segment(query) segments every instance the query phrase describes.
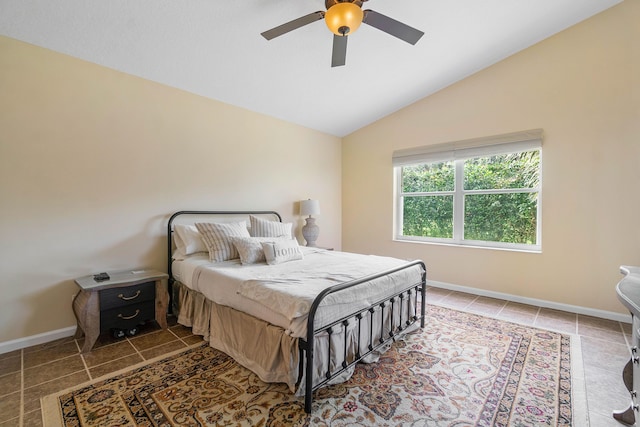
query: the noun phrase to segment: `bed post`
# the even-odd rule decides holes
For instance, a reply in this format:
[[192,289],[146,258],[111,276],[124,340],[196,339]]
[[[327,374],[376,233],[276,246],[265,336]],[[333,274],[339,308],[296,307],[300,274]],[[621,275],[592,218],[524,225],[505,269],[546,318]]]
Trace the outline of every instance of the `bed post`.
[[426,305],[426,277],[427,271],[426,273],[426,268],[423,263],[423,268],[421,284],[421,328],[424,328],[425,324],[425,320],[426,312],[425,313]]
[[178,314],[174,312],[174,303],[173,286],[174,280],[172,273],[172,232],[173,234],[172,224],[175,218],[187,212],[185,211],[180,211],[171,215],[168,221],[167,226],[167,269],[169,278],[168,279],[168,292],[169,296],[168,309],[168,314]]
[[305,368],[306,372],[305,377],[305,413],[311,413],[312,408],[313,386],[313,354],[314,350],[313,345],[313,337],[310,341],[308,340],[306,348],[306,358],[305,362],[306,364]]

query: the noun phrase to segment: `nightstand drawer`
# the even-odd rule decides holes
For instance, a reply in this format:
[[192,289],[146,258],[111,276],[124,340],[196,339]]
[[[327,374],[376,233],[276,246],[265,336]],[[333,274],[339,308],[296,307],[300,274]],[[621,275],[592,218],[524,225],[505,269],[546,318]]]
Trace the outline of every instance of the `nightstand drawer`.
[[155,282],[146,282],[138,285],[101,290],[99,294],[101,311],[108,310],[117,307],[121,307],[132,304],[137,304],[146,301],[153,300],[155,297]]
[[130,328],[150,319],[153,319],[155,315],[155,303],[153,299],[145,302],[118,307],[100,312],[100,328],[102,332],[106,331],[112,328],[116,328],[125,329]]

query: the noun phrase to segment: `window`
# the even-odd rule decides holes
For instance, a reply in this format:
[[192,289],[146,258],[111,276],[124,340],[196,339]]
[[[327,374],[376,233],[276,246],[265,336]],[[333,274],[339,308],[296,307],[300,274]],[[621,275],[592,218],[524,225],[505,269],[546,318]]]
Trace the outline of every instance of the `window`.
[[526,250],[540,250],[541,148],[542,130],[533,130],[516,133],[396,151],[393,158],[396,183],[395,239],[400,240],[422,241]]

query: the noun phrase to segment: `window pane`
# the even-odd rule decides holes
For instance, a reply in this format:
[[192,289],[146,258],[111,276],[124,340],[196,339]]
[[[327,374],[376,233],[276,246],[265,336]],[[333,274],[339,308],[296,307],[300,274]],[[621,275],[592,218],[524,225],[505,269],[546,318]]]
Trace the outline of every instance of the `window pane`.
[[447,195],[445,196],[426,196],[404,197],[403,221],[403,235],[408,236],[430,237],[441,238],[453,238],[453,195]]
[[464,239],[497,242],[527,244],[536,244],[537,202],[537,193],[512,193],[508,194],[492,194],[470,195],[465,196]]
[[470,190],[498,189],[519,188],[537,188],[539,183],[539,174],[540,152],[538,150],[526,152],[500,155],[470,159],[464,162],[464,190]]
[[423,192],[450,191],[454,191],[454,168],[452,162],[441,162],[443,163],[423,164],[412,166],[407,166],[402,168],[402,192]]

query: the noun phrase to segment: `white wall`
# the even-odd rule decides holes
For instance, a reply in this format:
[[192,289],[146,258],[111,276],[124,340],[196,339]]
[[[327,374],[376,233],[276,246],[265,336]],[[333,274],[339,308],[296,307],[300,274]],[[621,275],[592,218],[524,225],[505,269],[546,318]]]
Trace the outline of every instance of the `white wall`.
[[[424,259],[429,270],[428,277],[433,280],[496,292],[613,312],[626,312],[615,295],[615,285],[621,278],[618,267],[625,264],[640,265],[640,78],[640,1],[627,1],[513,56],[348,136],[343,139],[343,250]],[[543,156],[542,253],[537,254],[392,241],[393,227],[393,171],[391,162],[392,150],[525,130],[544,128]]]
[[321,200],[320,245],[341,248],[341,142],[338,138],[150,82],[0,36],[0,287],[0,343],[76,325],[70,298],[77,288],[72,279],[99,271],[146,267],[166,270],[165,225],[172,212],[184,209],[256,209],[280,211],[285,222],[294,221],[298,236],[304,220],[297,215],[296,201],[312,197]]

